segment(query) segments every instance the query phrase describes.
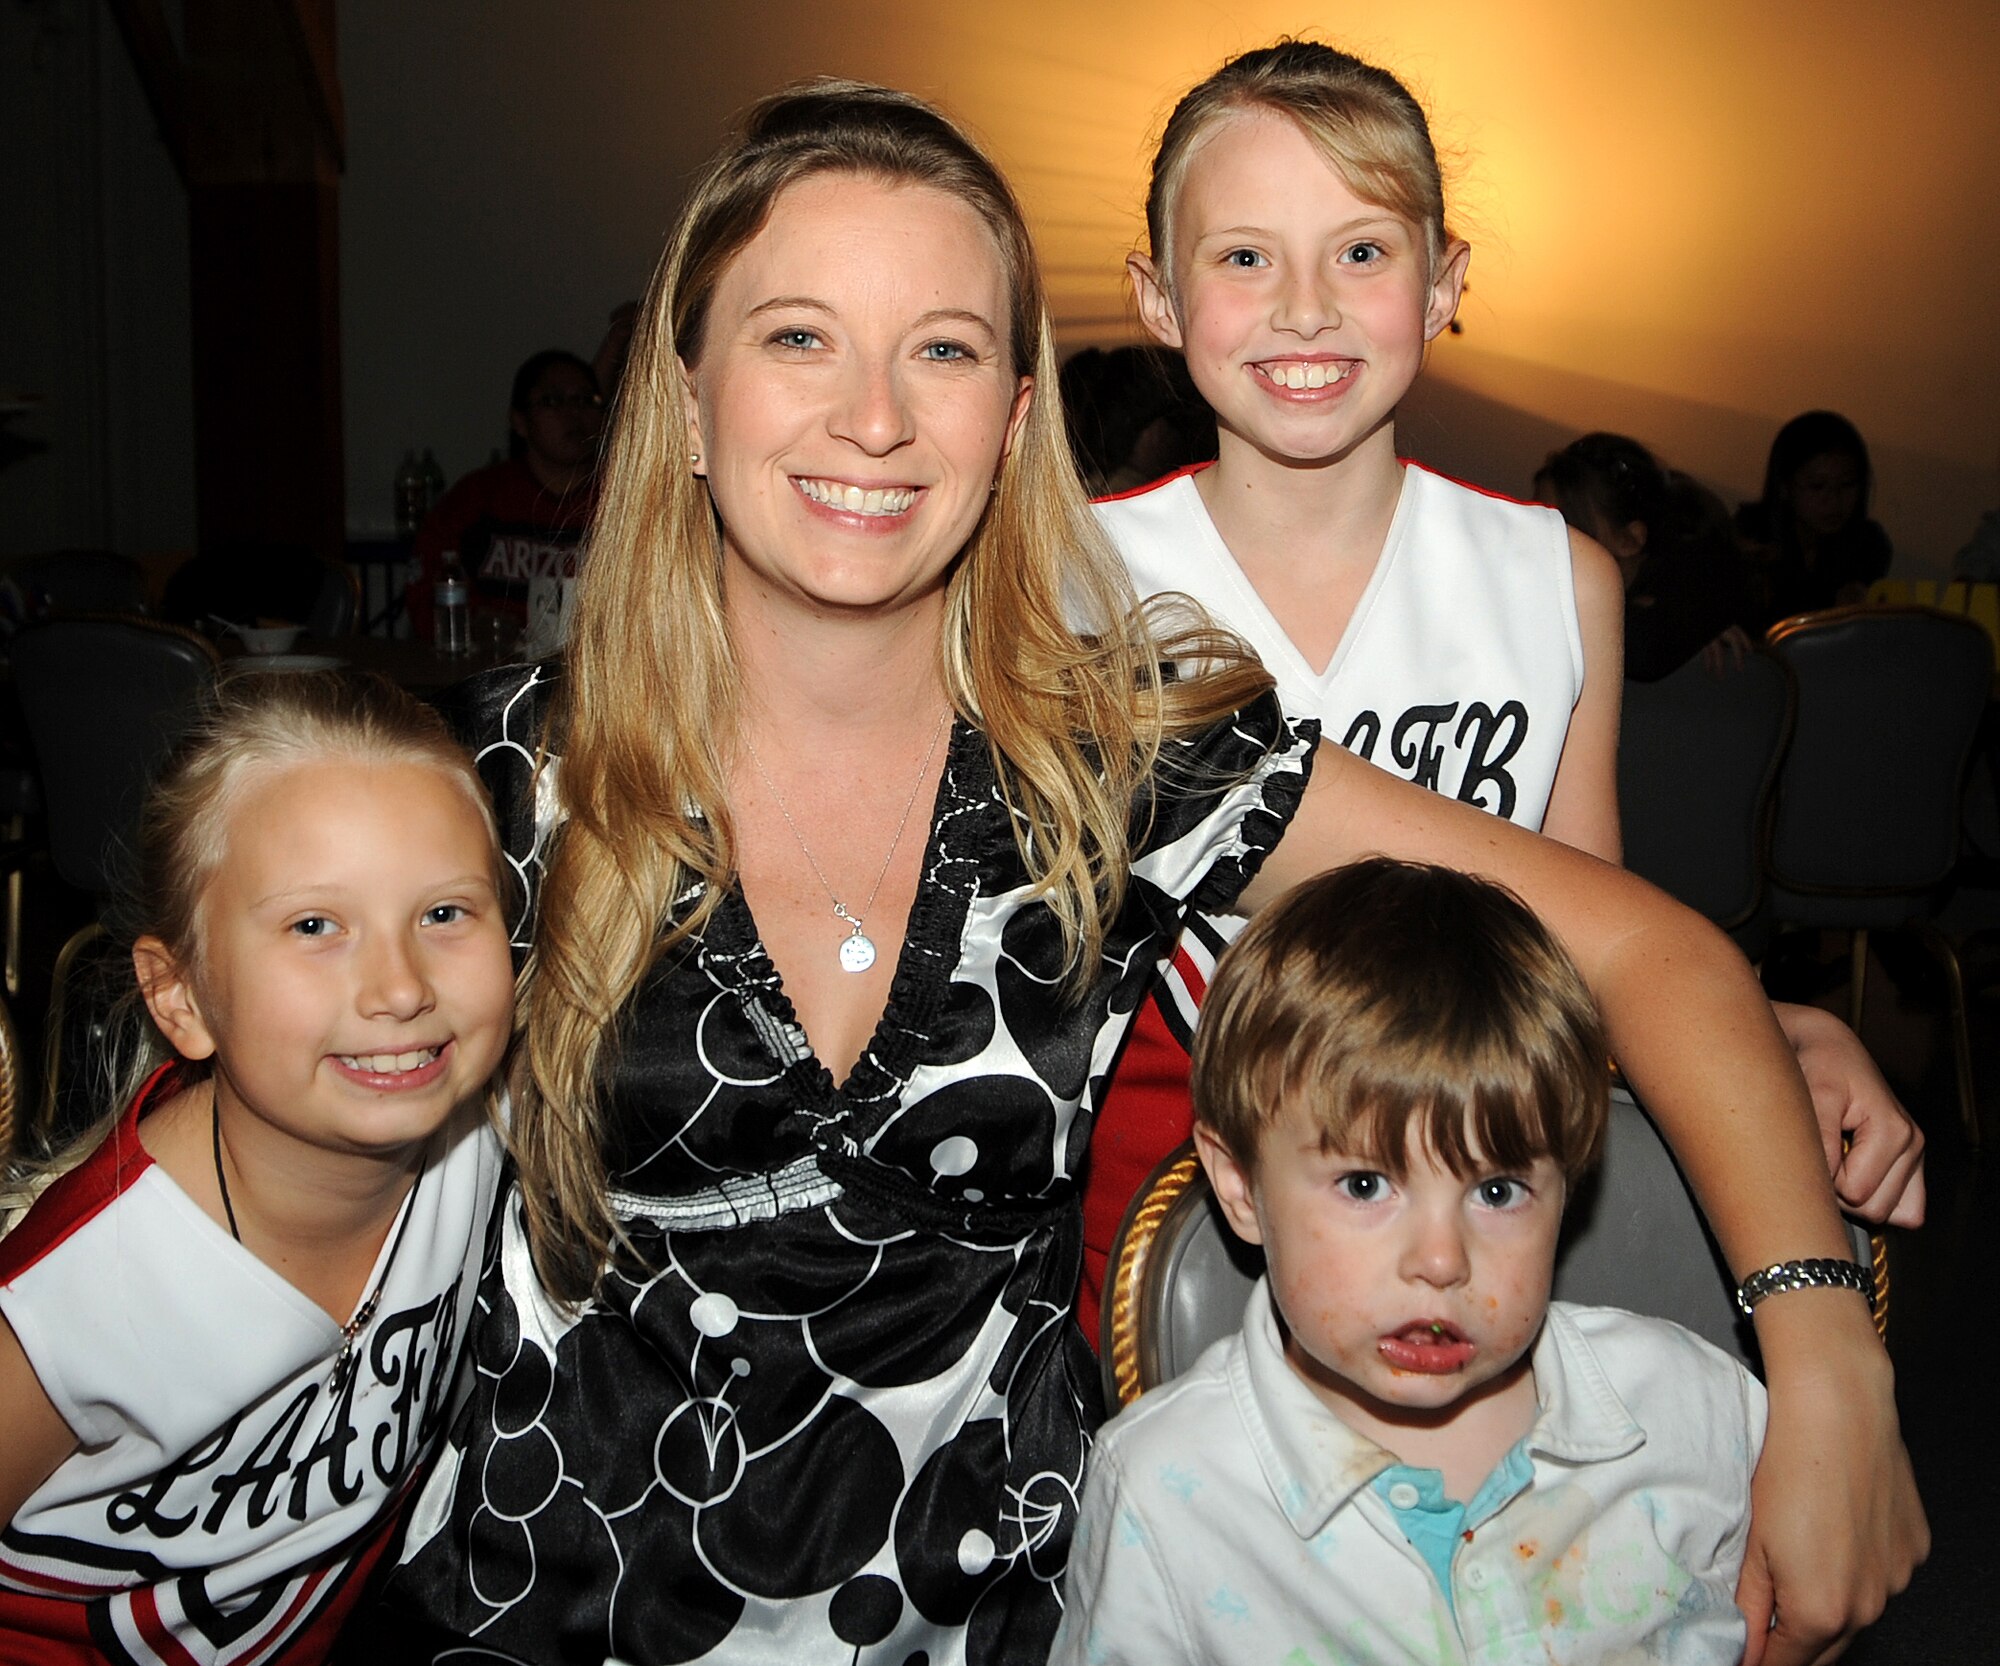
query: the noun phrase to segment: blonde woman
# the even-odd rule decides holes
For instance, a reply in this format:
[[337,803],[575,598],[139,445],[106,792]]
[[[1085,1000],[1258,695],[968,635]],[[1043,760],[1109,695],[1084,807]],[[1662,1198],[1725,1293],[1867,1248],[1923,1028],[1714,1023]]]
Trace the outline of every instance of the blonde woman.
[[[1041,1661],[1050,1643],[1096,1393],[1088,1351],[1069,1318],[1080,1254],[1076,1193],[1099,1083],[1190,907],[1255,906],[1308,874],[1376,849],[1494,874],[1543,911],[1590,978],[1625,1066],[1660,1112],[1739,1272],[1844,1249],[1802,1082],[1745,965],[1707,926],[1613,869],[1392,780],[1283,721],[1262,672],[1225,638],[1156,640],[1088,514],[1065,452],[1044,302],[1020,211],[994,167],[936,111],[889,90],[823,82],[766,101],[696,187],[651,289],[626,378],[565,675],[496,680],[482,726],[516,805],[515,856],[538,892],[514,1128],[521,1177],[483,1293],[472,1397],[411,1527],[403,1596],[444,1629],[521,1659]],[[1858,1295],[1805,1290],[1759,1309],[1801,1510],[1873,1511],[1874,1536],[1835,1547],[1840,1578],[1897,1582],[1923,1540],[1881,1353]],[[1206,663],[1207,673],[1163,684],[1164,659]]]

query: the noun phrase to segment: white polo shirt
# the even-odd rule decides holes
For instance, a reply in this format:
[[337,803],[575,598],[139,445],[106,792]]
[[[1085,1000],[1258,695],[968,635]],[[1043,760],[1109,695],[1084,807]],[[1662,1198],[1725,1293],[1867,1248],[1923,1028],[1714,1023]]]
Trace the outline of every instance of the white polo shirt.
[[1641,1659],[1687,1666],[1735,1666],[1746,1631],[1733,1597],[1747,1539],[1750,1481],[1765,1431],[1765,1391],[1738,1363],[1678,1326],[1612,1309],[1553,1303],[1532,1357],[1541,1411],[1525,1443],[1532,1470],[1525,1486],[1468,1523],[1451,1566],[1451,1600],[1371,1482],[1397,1460],[1338,1420],[1287,1365],[1266,1282],[1257,1284],[1241,1331],[1211,1347],[1188,1373],[1145,1396],[1106,1426],[1092,1454],[1053,1663],[1229,1662],[1231,1666],[1566,1666]]

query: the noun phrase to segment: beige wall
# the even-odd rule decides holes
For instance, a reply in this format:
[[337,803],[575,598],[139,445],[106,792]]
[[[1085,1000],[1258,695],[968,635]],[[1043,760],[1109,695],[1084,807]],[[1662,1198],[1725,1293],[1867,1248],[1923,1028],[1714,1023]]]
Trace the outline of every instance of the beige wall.
[[1940,566],[2000,493],[2000,331],[1991,297],[2000,248],[2000,9],[1987,0],[1918,0],[1894,11],[1858,0],[1624,0],[1396,1],[1095,4],[1064,0],[978,6],[778,0],[727,8],[621,0],[341,0],[341,54],[352,141],[343,222],[350,514],[358,528],[386,522],[390,474],[404,445],[435,444],[454,475],[501,443],[507,374],[526,353],[553,341],[590,352],[609,306],[639,290],[686,177],[744,101],[797,75],[823,71],[889,80],[940,99],[982,133],[1016,180],[1033,215],[1065,341],[1109,340],[1130,331],[1117,267],[1137,234],[1148,135],[1177,91],[1228,53],[1288,29],[1319,30],[1406,75],[1429,105],[1454,157],[1460,221],[1476,248],[1463,337],[1443,343],[1405,413],[1406,446],[1468,477],[1518,491],[1547,447],[1596,425],[1630,431],[1734,497],[1755,489],[1771,431],[1794,411],[1825,404],[1853,416],[1877,451],[1880,514],[1911,571]]

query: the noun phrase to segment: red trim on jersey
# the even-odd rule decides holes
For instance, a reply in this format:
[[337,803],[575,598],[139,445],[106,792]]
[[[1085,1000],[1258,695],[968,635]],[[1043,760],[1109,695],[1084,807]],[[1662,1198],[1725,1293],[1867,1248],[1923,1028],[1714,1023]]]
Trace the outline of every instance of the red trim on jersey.
[[1161,488],[1180,478],[1194,475],[1216,465],[1214,458],[1184,466],[1150,483],[1121,492],[1102,496],[1092,499],[1092,503],[1111,503],[1143,495]]
[[172,1666],[201,1666],[167,1627],[158,1610],[155,1586],[143,1586],[133,1590],[130,1611],[136,1630],[158,1658]]
[[[0,1574],[19,1584],[32,1586],[73,1598],[81,1597],[87,1599],[122,1587],[73,1581],[20,1565],[0,1554]],[[4,1594],[4,1587],[0,1587],[0,1594]]]
[[[283,1646],[287,1630],[305,1607],[309,1604],[329,1570],[322,1568],[317,1570],[303,1582],[298,1593],[273,1627],[265,1642],[256,1653],[245,1657],[245,1666],[265,1657],[268,1650]],[[314,1658],[307,1649],[299,1649],[298,1658]],[[344,1617],[349,1605],[337,1605],[340,1617]],[[293,1639],[295,1645],[304,1639]]]
[[168,1090],[164,1079],[177,1067],[174,1060],[154,1071],[110,1134],[83,1162],[51,1184],[20,1223],[0,1243],[0,1283],[10,1282],[56,1248],[133,1185],[154,1161],[136,1135],[139,1118]]
[[104,1666],[105,1658],[89,1632],[89,1608],[82,1603],[0,1590],[0,1648],[4,1648],[6,1662],[31,1666]]
[[[1130,1200],[1158,1163],[1190,1134],[1192,1123],[1188,1055],[1163,1016],[1157,990],[1144,1000],[1093,1128],[1082,1196],[1084,1250],[1082,1279],[1076,1309],[1078,1321],[1094,1350],[1099,1344],[1100,1302],[1111,1246]],[[1177,950],[1175,961],[1187,974],[1186,957]],[[1199,990],[1202,981],[1195,975],[1190,986]]]
[[[300,1601],[304,1601],[329,1572],[339,1571],[343,1584],[332,1594],[325,1609],[300,1634],[290,1639],[282,1653],[272,1657],[273,1666],[282,1661],[289,1666],[320,1662],[330,1652],[338,1634],[359,1603],[372,1572],[393,1539],[400,1512],[412,1489],[408,1484],[393,1499],[389,1520],[372,1545],[341,1570],[321,1569]],[[297,1611],[297,1605],[285,1616],[288,1625]]]
[[[1398,457],[1399,464],[1406,468],[1415,468],[1481,496],[1519,506],[1546,508],[1555,507],[1537,500],[1517,497],[1450,474],[1412,458]],[[1094,504],[1114,503],[1148,494],[1181,478],[1194,475],[1215,466],[1215,460],[1211,459],[1183,467],[1150,483],[1121,492],[1092,498]]]
[[1205,978],[1199,967],[1182,942],[1177,945],[1171,962],[1197,1006],[1205,999],[1206,987]]
[[1552,509],[1554,506],[1531,499],[1523,499],[1449,474],[1413,459],[1399,457],[1398,462],[1407,468],[1415,468],[1480,496],[1518,506]]

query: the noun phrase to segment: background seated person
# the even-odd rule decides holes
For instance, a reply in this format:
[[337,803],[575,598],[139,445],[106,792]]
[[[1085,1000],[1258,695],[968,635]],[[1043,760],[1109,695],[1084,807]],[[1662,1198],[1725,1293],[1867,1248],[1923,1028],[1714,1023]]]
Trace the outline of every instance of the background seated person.
[[1750,578],[1733,540],[1725,507],[1689,476],[1666,469],[1642,444],[1621,434],[1590,433],[1549,456],[1534,480],[1535,497],[1556,507],[1570,526],[1597,540],[1616,559],[1624,584],[1625,678],[1650,683],[1666,676],[1707,647],[1726,637],[1739,653],[1749,644],[1744,628],[1754,611]]
[[472,607],[527,625],[531,582],[537,579],[573,579],[581,541],[595,503],[595,473],[603,421],[602,401],[592,368],[572,352],[549,348],[530,357],[515,374],[510,400],[510,456],[460,478],[423,523],[415,542],[416,571],[408,590],[408,608],[416,637],[431,637],[434,594],[448,552],[455,550],[470,583]]
[[1760,628],[1800,613],[1861,601],[1869,585],[1888,571],[1892,557],[1891,542],[1882,527],[1868,516],[1873,474],[1865,442],[1852,423],[1835,412],[1810,411],[1788,421],[1773,440],[1762,497],[1739,508],[1735,529],[1765,565],[1767,603],[1756,623]]

